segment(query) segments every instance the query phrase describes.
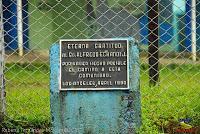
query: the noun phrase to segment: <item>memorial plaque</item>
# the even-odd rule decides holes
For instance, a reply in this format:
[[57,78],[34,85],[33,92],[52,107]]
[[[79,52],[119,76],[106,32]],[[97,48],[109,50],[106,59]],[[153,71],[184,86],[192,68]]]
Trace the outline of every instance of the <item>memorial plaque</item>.
[[128,48],[129,48],[128,44],[128,40],[123,40],[125,39],[120,40],[108,39],[85,39],[81,40],[60,40],[60,90],[125,90],[129,89],[129,63],[128,59],[129,53]]

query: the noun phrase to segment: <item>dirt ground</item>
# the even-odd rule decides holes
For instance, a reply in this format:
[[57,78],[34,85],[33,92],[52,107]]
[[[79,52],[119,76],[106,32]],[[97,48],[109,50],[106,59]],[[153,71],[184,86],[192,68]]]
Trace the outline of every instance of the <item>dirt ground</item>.
[[5,63],[48,63],[49,61],[49,51],[47,50],[43,50],[41,51],[31,51],[25,52],[23,56],[19,56],[17,52],[6,52],[5,55]]

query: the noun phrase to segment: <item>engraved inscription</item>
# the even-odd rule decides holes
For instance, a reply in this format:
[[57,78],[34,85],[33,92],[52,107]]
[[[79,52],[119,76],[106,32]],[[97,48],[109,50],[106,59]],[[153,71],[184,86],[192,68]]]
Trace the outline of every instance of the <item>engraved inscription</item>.
[[117,40],[107,39],[97,40],[93,40],[61,40],[60,43],[60,90],[110,90],[114,89],[119,90],[126,90],[129,88],[128,59],[128,40]]

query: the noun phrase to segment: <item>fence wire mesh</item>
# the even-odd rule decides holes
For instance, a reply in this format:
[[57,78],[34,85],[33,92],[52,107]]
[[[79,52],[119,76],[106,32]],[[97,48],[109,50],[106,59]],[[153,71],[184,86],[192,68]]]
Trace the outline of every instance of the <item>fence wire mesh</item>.
[[[0,126],[2,132],[9,131],[8,128],[14,128],[18,129],[29,128],[41,128],[45,129],[50,127],[49,76],[49,49],[52,44],[58,43],[60,39],[106,38],[134,37],[139,48],[140,52],[141,76],[141,85],[142,119],[143,124],[139,131],[141,133],[165,133],[173,133],[190,128],[190,131],[196,131],[200,123],[200,106],[199,102],[200,94],[200,63],[199,59],[200,51],[200,0],[155,0],[158,4],[158,10],[155,10],[154,6],[150,6],[147,0],[2,0],[0,8],[1,19],[0,26],[0,72],[1,90],[0,117],[4,114],[4,122],[1,117]],[[159,56],[155,64],[159,63],[159,78],[158,83],[154,86],[149,86],[149,65],[148,56],[154,55],[148,50],[149,40],[152,40],[151,45],[158,41],[158,47],[154,47],[155,52],[159,52]],[[158,25],[158,35],[149,30],[152,28],[147,23],[152,21],[152,17],[149,12],[152,8],[155,13],[153,19],[158,18],[157,27]],[[149,39],[152,32],[156,38]],[[6,97],[4,91],[5,86]]]

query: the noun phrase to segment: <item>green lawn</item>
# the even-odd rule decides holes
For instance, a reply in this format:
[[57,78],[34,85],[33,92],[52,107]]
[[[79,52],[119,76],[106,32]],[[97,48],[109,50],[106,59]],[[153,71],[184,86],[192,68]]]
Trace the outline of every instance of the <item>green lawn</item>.
[[[141,81],[142,115],[143,127],[142,125],[140,133],[147,132],[153,133],[161,132],[167,129],[169,124],[180,119],[188,118],[192,118],[191,125],[196,126],[200,124],[200,117],[199,119],[200,107],[199,101],[200,95],[200,66],[190,65],[176,65],[175,64],[162,67],[160,67],[160,81],[159,85],[153,88],[149,88],[148,83],[148,70],[147,65],[141,65]],[[7,114],[10,119],[15,119],[14,123],[6,123],[13,127],[17,126],[22,127],[32,126],[47,127],[50,121],[49,86],[49,69],[48,65],[42,64],[25,64],[21,65],[7,64],[6,67],[6,86],[7,96],[6,100],[7,106]]]
[[20,124],[26,126],[26,125],[31,126],[31,125],[46,126],[49,124],[50,120],[50,111],[49,94],[50,96],[49,89],[49,68],[47,65],[43,64],[37,64],[33,65],[27,64],[19,65],[21,64],[13,65],[15,64],[10,64],[5,67],[7,67],[6,72],[6,86],[5,84],[7,95],[6,101],[7,107],[7,112],[8,116],[12,119],[17,120],[17,124]]
[[[146,69],[141,69],[141,84],[142,106],[142,110],[143,126],[142,130],[150,132],[152,131],[153,133],[158,132],[158,128],[161,132],[170,128],[168,128],[170,124],[174,123],[175,126],[180,119],[192,118],[191,125],[196,126],[200,125],[200,102],[199,104],[200,92],[200,66],[188,65],[180,65],[178,66],[173,64],[161,69],[160,76],[160,85],[153,88],[148,88],[148,74]],[[142,66],[144,68],[148,68],[143,66]],[[155,132],[152,130],[156,130]]]

